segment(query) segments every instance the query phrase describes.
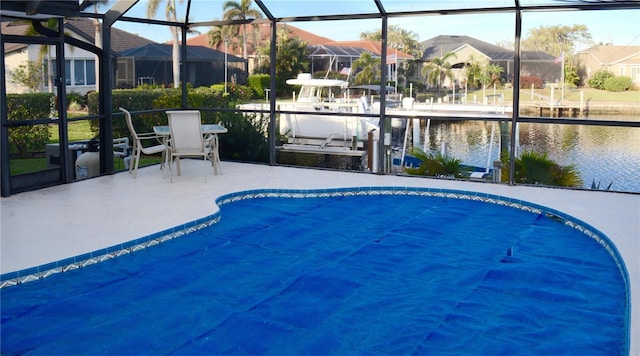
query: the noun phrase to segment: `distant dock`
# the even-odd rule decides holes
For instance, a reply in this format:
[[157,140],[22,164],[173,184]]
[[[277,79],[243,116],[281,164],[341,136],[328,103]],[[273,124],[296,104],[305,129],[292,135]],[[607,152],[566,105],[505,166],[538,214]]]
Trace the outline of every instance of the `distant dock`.
[[580,104],[557,104],[541,103],[537,103],[533,106],[538,110],[538,115],[541,117],[545,116],[548,117],[574,117],[578,115],[582,116],[585,111],[584,105]]

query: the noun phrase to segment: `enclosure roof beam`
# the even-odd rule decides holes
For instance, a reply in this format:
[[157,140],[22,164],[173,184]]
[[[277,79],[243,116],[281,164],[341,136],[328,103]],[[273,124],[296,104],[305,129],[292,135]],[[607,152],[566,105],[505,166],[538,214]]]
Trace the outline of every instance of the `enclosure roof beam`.
[[140,1],[138,0],[120,0],[106,12],[105,17],[105,23],[109,26],[113,25],[113,24],[135,5]]

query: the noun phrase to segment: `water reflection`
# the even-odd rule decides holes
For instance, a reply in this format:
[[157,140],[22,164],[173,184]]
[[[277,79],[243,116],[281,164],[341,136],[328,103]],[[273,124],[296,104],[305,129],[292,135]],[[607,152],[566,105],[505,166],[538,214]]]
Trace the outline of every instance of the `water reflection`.
[[[617,191],[640,192],[640,137],[640,128],[618,127],[603,127],[597,126],[520,123],[518,127],[519,152],[525,150],[546,153],[549,158],[564,166],[574,164],[584,183],[584,188],[590,188],[593,181],[603,189],[613,182],[611,189]],[[460,159],[465,164],[484,167],[499,159],[501,145],[507,150],[511,129],[509,123],[498,124],[482,121],[440,121],[432,120],[430,124],[427,145],[432,151],[442,150],[444,145],[448,154]],[[424,121],[419,145],[424,146]]]

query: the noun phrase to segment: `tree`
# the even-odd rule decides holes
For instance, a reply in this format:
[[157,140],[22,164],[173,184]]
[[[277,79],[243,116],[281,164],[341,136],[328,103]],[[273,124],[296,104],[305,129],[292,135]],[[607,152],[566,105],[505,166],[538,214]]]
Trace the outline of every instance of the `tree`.
[[496,46],[500,47],[505,49],[512,50],[515,48],[515,44],[514,41],[503,40],[495,43]]
[[[281,27],[278,31],[276,46],[276,67],[277,89],[279,94],[283,94],[287,92],[286,80],[297,76],[297,74],[308,71],[310,65],[308,56],[307,43],[297,36],[291,36],[292,31],[286,27]],[[265,42],[263,46],[259,48],[259,53],[268,58],[260,66],[256,72],[270,74],[270,46],[269,42]]]
[[[173,83],[175,89],[180,86],[180,53],[179,48],[178,27],[171,26],[169,27],[172,37],[172,53]],[[176,0],[166,0],[165,15],[167,20],[173,22],[177,22],[176,9]],[[147,16],[151,18],[155,17],[160,4],[161,0],[149,0],[147,11]],[[179,4],[183,2],[183,0],[178,0]]]
[[216,48],[227,39],[228,40],[233,37],[232,30],[231,26],[222,26],[218,25],[211,28],[208,33],[208,42],[211,47]]
[[498,65],[493,64],[495,65],[489,65],[488,64],[487,69],[489,81],[487,84],[487,86],[497,85],[501,85],[500,75],[504,70],[503,68]]
[[[250,18],[262,18],[261,12],[255,9],[251,8],[252,0],[244,0],[236,1],[230,0],[223,3],[224,16],[223,14],[225,20],[240,20],[245,21]],[[242,36],[243,58],[247,60],[247,26],[246,22],[242,24]]]
[[578,73],[578,68],[571,62],[566,62],[565,64],[564,75],[564,82],[568,84],[577,86],[578,85],[580,81],[580,77]]
[[[38,62],[42,63],[45,56],[47,57],[47,61],[46,65],[48,89],[49,93],[53,93],[53,63],[48,45],[41,45],[38,55]],[[57,19],[53,18],[48,20],[42,25],[45,27],[52,30],[57,30],[58,24]],[[25,34],[27,36],[39,36],[40,34],[34,26],[32,22],[28,22],[30,26],[28,28]]]
[[593,44],[592,37],[586,25],[576,24],[572,26],[553,25],[555,26],[543,26],[530,30],[527,37],[521,43],[522,50],[543,51],[558,57],[564,54],[564,60],[565,66],[564,70],[565,76],[564,83],[577,84],[579,80],[577,73],[577,69],[571,63],[572,54],[585,45],[589,46]]
[[372,82],[380,72],[379,65],[380,67],[380,59],[372,57],[370,53],[364,52],[357,60],[353,62],[354,69],[361,69],[357,73],[355,77],[355,84],[371,84]]
[[480,63],[478,63],[472,55],[470,55],[467,62],[464,65],[464,76],[466,80],[468,85],[469,85],[473,88],[477,88],[481,87],[486,80],[486,75],[483,73],[483,69]]
[[570,55],[583,44],[590,45],[593,43],[592,37],[588,29],[585,25],[577,25],[570,26],[564,26],[560,25],[548,26],[542,26],[528,31],[528,37],[521,42],[522,50],[539,51],[544,51],[558,58],[561,54]]
[[[390,25],[388,28],[387,42],[389,47],[410,55],[416,58],[421,58],[422,52],[418,40],[418,35],[414,32],[400,27],[396,25]],[[399,76],[403,77],[406,85],[407,77],[415,74],[418,68],[416,60],[408,60],[406,61],[402,61],[398,69]],[[364,32],[360,34],[360,40],[370,40],[368,41],[380,42],[382,38],[382,34],[381,29],[373,32]]]
[[27,61],[27,64],[21,64],[18,68],[11,72],[11,79],[14,83],[18,83],[27,87],[33,93],[38,93],[44,84],[44,71],[41,65],[34,61]]
[[[422,54],[418,40],[418,35],[412,31],[404,29],[396,25],[391,25],[388,27],[387,42],[390,47],[411,55],[415,57],[420,57]],[[360,39],[376,42],[380,42],[382,38],[382,33],[380,29],[374,32],[364,32],[360,34]]]
[[452,64],[448,62],[450,58],[456,58],[456,54],[452,52],[449,52],[444,55],[440,57],[433,58],[430,62],[424,64],[424,66],[422,70],[422,74],[427,78],[427,82],[439,88],[442,86],[442,81],[447,77],[453,80]]

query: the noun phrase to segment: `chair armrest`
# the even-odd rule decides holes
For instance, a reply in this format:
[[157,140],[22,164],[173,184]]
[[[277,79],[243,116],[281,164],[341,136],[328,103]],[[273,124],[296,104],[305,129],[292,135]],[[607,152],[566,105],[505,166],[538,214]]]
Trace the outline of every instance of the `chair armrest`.
[[140,133],[142,134],[138,134],[138,138],[141,139],[154,139],[162,137],[154,133]]

